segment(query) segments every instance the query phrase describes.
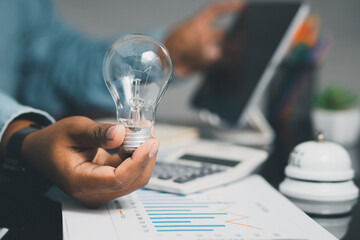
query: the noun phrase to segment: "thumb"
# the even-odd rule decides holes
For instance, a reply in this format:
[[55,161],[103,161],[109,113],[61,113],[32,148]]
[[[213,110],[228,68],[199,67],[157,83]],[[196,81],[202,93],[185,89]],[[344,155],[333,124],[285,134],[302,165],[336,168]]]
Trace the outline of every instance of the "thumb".
[[89,129],[89,134],[92,141],[95,146],[104,148],[108,149],[112,149],[120,146],[122,143],[124,139],[125,135],[125,131],[126,131],[124,126],[120,124],[113,125],[94,122],[90,128]]

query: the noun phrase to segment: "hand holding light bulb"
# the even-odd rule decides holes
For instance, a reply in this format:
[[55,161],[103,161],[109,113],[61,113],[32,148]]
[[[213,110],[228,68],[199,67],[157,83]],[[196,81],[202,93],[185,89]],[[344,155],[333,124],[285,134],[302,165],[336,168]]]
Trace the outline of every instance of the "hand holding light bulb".
[[[125,128],[121,125],[105,124],[95,122],[88,118],[76,116],[63,119],[47,127],[29,134],[24,140],[21,151],[22,159],[25,166],[44,176],[64,191],[78,200],[88,207],[96,207],[112,199],[128,194],[133,191],[146,185],[150,178],[155,164],[156,155],[160,142],[156,139],[152,138],[143,144],[130,156],[123,151],[111,155],[103,149],[112,149],[120,146],[125,136]],[[31,121],[18,119],[10,124],[4,136],[6,138],[19,128],[27,126],[34,123]]]
[[150,138],[151,129],[155,121],[156,109],[170,82],[172,74],[172,63],[167,49],[158,41],[148,36],[140,34],[130,34],[122,37],[115,42],[108,50],[105,56],[103,64],[103,71],[105,83],[112,96],[115,103],[118,122],[124,125],[126,129],[125,138],[121,148],[130,153]]

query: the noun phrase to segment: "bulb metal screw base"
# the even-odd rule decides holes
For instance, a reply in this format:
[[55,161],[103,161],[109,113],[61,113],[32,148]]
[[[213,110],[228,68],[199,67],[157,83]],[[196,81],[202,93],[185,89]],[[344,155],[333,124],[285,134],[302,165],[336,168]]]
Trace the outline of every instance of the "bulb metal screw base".
[[140,145],[150,139],[151,129],[151,127],[143,128],[141,130],[135,131],[131,130],[129,127],[126,127],[126,131],[124,141],[122,145],[122,147],[127,153],[131,153],[137,149]]

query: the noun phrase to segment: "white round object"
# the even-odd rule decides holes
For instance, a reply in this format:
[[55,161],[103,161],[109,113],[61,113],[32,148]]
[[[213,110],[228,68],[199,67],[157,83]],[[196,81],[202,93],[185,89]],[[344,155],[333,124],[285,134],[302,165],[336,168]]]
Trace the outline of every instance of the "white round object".
[[290,177],[303,180],[324,181],[344,181],[352,179],[354,176],[354,171],[351,166],[351,160],[347,151],[341,146],[332,142],[312,141],[302,143],[295,147],[290,156],[288,165],[285,169],[285,174]]
[[286,179],[280,184],[279,188],[282,193],[288,196],[295,198],[317,201],[343,201],[355,199],[358,197],[358,189],[355,185],[353,181],[326,183],[300,181],[288,178],[284,178]]
[[309,214],[313,214],[324,217],[328,216],[341,215],[348,213],[350,215],[352,209],[357,202],[358,199],[347,200],[343,201],[318,201],[303,199],[288,197],[295,205],[305,212]]

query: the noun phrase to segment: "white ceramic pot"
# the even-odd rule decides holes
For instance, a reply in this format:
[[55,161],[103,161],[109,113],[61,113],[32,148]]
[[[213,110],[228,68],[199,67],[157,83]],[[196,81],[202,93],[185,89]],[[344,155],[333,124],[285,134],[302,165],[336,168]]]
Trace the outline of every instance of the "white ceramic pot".
[[352,146],[357,142],[360,130],[360,108],[353,108],[345,110],[329,110],[317,108],[312,110],[312,120],[315,132],[321,131],[325,136],[327,140],[335,142],[340,144],[344,146]]

